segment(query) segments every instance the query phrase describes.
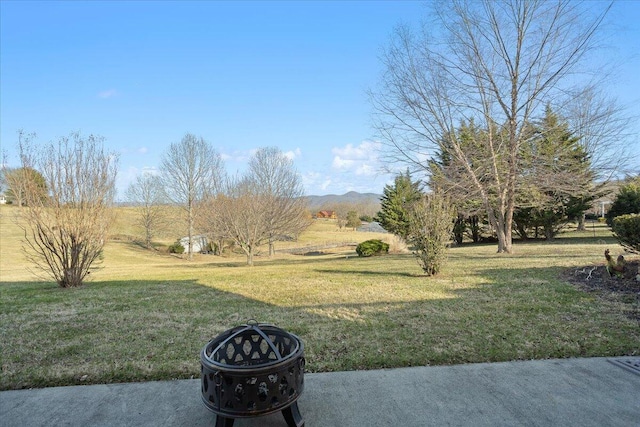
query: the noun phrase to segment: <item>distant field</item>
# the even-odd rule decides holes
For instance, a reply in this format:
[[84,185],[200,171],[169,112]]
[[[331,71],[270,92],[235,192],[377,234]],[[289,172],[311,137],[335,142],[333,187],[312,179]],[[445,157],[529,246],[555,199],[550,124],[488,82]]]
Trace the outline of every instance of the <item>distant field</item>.
[[[2,335],[2,373],[0,389],[199,377],[199,352],[208,340],[224,330],[251,319],[273,323],[299,335],[305,344],[308,371],[328,371],[529,359],[640,354],[640,326],[625,314],[638,302],[607,300],[579,291],[558,277],[569,268],[603,263],[603,250],[621,251],[605,226],[595,225],[585,233],[568,232],[553,242],[515,243],[515,255],[498,255],[495,245],[465,245],[451,249],[448,263],[438,278],[425,278],[411,254],[397,254],[374,258],[358,258],[352,248],[344,247],[313,256],[278,254],[272,259],[262,254],[253,268],[245,266],[243,255],[198,255],[193,263],[160,251],[148,251],[135,243],[137,233],[130,210],[119,211],[101,268],[93,272],[87,285],[78,289],[61,290],[50,282],[37,280],[19,249],[20,231],[10,219],[17,208],[0,206],[0,331]],[[357,242],[372,238],[372,234],[338,230],[334,223],[319,220],[298,241],[276,246],[311,246],[325,242]],[[158,245],[169,244],[184,233],[163,233]]]

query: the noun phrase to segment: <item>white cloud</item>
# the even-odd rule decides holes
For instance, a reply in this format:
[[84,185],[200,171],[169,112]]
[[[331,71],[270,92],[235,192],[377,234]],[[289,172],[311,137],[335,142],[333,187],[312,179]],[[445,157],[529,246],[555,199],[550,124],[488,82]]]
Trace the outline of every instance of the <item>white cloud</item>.
[[305,187],[307,195],[315,195],[324,194],[331,185],[332,181],[330,176],[322,172],[314,171],[308,171],[301,175],[303,186]]
[[349,144],[343,147],[334,147],[332,150],[333,157],[332,166],[335,169],[344,172],[350,172],[362,176],[374,176],[380,168],[379,163],[378,155],[381,145],[380,143],[372,141],[364,141],[357,146]]
[[147,153],[148,152],[148,148],[146,147],[140,147],[137,151],[138,153],[143,154]]
[[100,98],[105,99],[111,98],[119,94],[118,93],[115,89],[107,89],[109,90],[104,90],[100,92],[99,92],[97,96]]
[[354,164],[356,162],[353,160],[344,159],[340,156],[335,156],[332,162],[332,166],[334,169],[343,170],[347,170],[351,168]]
[[288,158],[293,161],[295,158],[300,157],[302,153],[300,148],[296,148],[295,150],[288,151],[284,153],[284,156]]
[[326,179],[325,181],[321,183],[319,187],[323,190],[327,190],[331,184],[332,183],[331,179]]
[[375,157],[377,158],[377,152],[380,148],[381,144],[377,142],[371,141],[364,141],[356,147],[349,143],[344,148],[336,147],[332,149],[332,154],[339,156],[356,160],[357,159],[361,160],[368,159]]

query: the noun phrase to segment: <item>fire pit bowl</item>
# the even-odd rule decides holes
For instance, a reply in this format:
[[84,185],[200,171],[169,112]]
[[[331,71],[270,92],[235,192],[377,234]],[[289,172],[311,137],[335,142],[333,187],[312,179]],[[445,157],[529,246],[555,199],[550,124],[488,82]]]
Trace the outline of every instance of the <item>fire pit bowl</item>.
[[304,422],[297,406],[297,400],[304,390],[304,347],[302,342],[297,336],[270,324],[253,322],[249,323],[230,329],[208,342],[201,352],[201,385],[202,399],[206,407],[216,414],[216,427],[232,427],[235,418],[255,417],[281,411],[289,427],[304,427]]

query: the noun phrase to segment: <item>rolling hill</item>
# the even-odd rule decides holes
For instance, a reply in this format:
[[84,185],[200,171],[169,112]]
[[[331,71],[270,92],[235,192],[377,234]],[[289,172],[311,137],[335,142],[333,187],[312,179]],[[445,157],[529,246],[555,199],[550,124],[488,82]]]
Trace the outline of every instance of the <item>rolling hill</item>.
[[336,206],[345,204],[357,206],[366,206],[370,210],[377,212],[380,206],[380,201],[381,195],[373,193],[360,193],[353,191],[340,195],[333,194],[318,196],[307,196],[309,210],[314,211],[324,209],[335,209]]

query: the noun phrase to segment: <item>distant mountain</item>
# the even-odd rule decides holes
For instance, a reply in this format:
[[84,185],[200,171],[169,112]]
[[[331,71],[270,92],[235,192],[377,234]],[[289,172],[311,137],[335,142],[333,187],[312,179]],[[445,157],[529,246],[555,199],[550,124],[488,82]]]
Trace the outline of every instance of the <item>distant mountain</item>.
[[334,194],[318,196],[307,196],[309,210],[313,211],[323,209],[331,209],[340,204],[363,205],[370,206],[377,211],[379,207],[381,195],[373,193],[360,193],[352,191],[342,195],[334,195]]

